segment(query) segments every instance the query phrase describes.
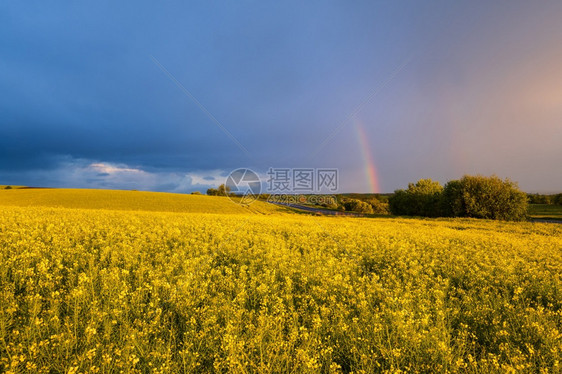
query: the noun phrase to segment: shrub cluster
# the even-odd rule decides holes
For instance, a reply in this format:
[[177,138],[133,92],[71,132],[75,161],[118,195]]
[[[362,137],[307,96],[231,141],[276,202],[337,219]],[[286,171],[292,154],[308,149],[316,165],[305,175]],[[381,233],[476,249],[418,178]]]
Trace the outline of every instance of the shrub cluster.
[[342,203],[345,210],[346,211],[368,214],[373,214],[374,212],[372,207],[369,203],[356,199],[348,199]]
[[440,200],[442,195],[443,189],[439,182],[428,179],[422,179],[415,183],[409,183],[408,190],[397,190],[393,196],[389,199],[389,206],[392,213],[396,215],[406,215],[417,216],[436,217],[441,215],[440,208]]
[[377,198],[372,198],[366,201],[366,202],[370,204],[373,210],[374,215],[375,214],[389,214],[388,202],[386,202],[382,201]]
[[219,189],[209,188],[207,191],[207,195],[214,196],[227,196],[231,195],[230,188],[231,187],[224,185],[226,184],[222,184],[217,188]]
[[341,210],[355,212],[365,214],[389,214],[388,203],[380,201],[380,200],[374,197],[372,197],[367,200],[364,200],[352,198],[343,198],[338,206]]
[[527,206],[527,195],[518,188],[517,184],[507,179],[503,180],[496,176],[487,177],[466,175],[459,180],[449,181],[443,188],[439,183],[430,179],[423,179],[414,184],[410,183],[407,190],[397,190],[389,200],[389,206],[392,213],[396,215],[404,215],[434,217],[465,217],[519,221],[526,218]]

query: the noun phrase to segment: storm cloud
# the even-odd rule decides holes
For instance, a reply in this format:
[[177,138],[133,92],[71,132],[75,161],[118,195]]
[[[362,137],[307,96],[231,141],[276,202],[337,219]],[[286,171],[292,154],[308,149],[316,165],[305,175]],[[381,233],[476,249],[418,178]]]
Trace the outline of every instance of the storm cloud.
[[[147,189],[185,193],[218,185],[235,168],[248,167],[263,173],[270,167],[332,167],[341,170],[340,190],[366,192],[370,189],[365,167],[371,165],[382,191],[389,192],[419,178],[428,177],[444,182],[467,173],[497,174],[517,181],[528,191],[553,192],[562,190],[562,52],[562,4],[554,2],[465,3],[433,2],[173,2],[103,2],[56,5],[42,2],[2,2],[0,13],[0,183],[59,187]],[[362,124],[371,160],[365,160],[358,139],[357,122]]]

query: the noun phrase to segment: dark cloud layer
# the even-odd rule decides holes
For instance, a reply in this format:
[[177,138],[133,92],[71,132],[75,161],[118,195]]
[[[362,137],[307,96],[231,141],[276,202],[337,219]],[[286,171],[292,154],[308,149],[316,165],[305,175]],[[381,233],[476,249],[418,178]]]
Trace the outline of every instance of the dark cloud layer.
[[[362,123],[382,191],[390,191],[423,176],[443,181],[469,173],[496,174],[518,180],[529,191],[562,191],[562,83],[560,46],[562,42],[562,5],[554,2],[491,4],[487,2],[450,3],[446,2],[226,2],[170,3],[104,2],[55,5],[42,2],[2,2],[0,12],[0,183],[83,187],[128,188],[187,191],[215,185],[228,170],[249,166],[263,173],[270,166],[299,167],[327,166],[340,168],[344,190],[367,191],[369,186],[356,126]],[[207,109],[203,110],[153,61],[152,55]],[[208,111],[249,151],[246,155],[204,111]],[[316,154],[314,150],[342,123],[341,130]],[[352,116],[354,109],[375,91],[375,95]],[[98,164],[114,167],[110,173],[91,166]],[[397,74],[397,66],[409,61]]]

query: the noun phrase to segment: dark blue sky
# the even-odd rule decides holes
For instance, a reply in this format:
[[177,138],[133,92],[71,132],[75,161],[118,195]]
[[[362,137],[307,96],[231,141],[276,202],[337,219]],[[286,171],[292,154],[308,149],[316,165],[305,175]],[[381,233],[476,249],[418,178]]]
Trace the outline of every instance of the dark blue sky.
[[[339,167],[341,191],[370,191],[374,187],[368,172],[375,176],[379,190],[388,192],[426,176],[443,182],[467,173],[493,174],[514,179],[527,191],[553,192],[562,190],[562,20],[562,2],[337,1],[333,2],[123,2],[59,3],[4,1],[0,3],[0,183],[64,187],[131,188],[183,192],[203,189],[224,181],[224,175],[236,167],[250,167],[263,174],[269,167]],[[244,153],[176,82],[181,85],[249,151]]]

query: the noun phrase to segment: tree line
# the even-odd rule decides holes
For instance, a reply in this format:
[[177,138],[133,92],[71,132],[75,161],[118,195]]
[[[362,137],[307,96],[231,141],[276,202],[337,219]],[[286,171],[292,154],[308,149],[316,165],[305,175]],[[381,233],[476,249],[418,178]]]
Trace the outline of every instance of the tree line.
[[230,196],[232,195],[230,187],[225,185],[226,184],[221,184],[217,189],[213,188],[209,188],[206,193],[211,196]]
[[[321,205],[326,208],[368,214],[386,214],[431,217],[463,217],[519,221],[527,219],[527,204],[557,204],[562,205],[562,194],[551,195],[527,194],[519,189],[518,184],[506,178],[503,180],[495,175],[490,177],[465,175],[460,180],[451,180],[443,186],[437,181],[429,179],[421,179],[415,183],[409,183],[408,188],[396,190],[390,197],[369,195],[364,198],[358,195],[353,198],[339,194],[335,202]],[[216,189],[212,188],[207,190],[207,195],[222,196],[233,195],[228,186],[223,184]]]
[[532,194],[527,194],[528,198],[530,204],[541,204],[558,205],[562,205],[562,193],[556,194],[541,194],[536,193]]
[[439,182],[428,179],[422,179],[415,183],[410,183],[406,190],[396,190],[393,196],[389,197],[389,208],[392,214],[431,217],[465,217],[519,221],[527,218],[527,205],[528,201],[527,194],[519,190],[518,185],[508,179],[503,180],[496,176],[487,177],[466,175],[459,180],[448,181],[443,187]]

